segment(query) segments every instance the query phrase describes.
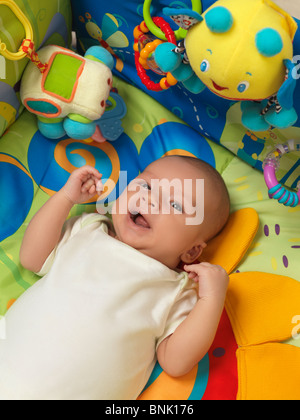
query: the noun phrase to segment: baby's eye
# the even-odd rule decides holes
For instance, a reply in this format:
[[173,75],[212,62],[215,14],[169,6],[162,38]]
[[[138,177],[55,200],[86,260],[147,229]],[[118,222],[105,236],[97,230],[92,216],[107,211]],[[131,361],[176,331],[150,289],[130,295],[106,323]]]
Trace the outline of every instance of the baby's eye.
[[237,89],[240,93],[246,92],[245,91],[250,87],[250,83],[246,81],[241,82],[238,86]]
[[202,71],[203,73],[208,71],[210,67],[210,64],[208,60],[203,60],[200,66],[201,73]]
[[181,205],[178,203],[173,201],[169,204],[171,204],[171,208],[172,207],[177,211],[181,213],[182,213],[182,209],[183,210]]
[[146,183],[142,183],[140,184],[142,188],[146,189],[151,190],[151,187]]

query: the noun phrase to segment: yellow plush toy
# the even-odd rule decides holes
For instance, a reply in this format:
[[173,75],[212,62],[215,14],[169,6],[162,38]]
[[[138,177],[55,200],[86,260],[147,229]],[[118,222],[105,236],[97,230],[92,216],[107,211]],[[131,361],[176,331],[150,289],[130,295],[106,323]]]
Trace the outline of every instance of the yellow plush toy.
[[[220,0],[215,3],[201,15],[189,9],[175,9],[165,8],[164,13],[172,18],[179,26],[188,31],[185,40],[174,49],[174,45],[170,43],[164,43],[158,46],[155,52],[155,61],[164,72],[171,72],[175,79],[182,81],[186,88],[195,93],[199,93],[206,87],[219,96],[231,100],[242,101],[243,123],[250,129],[257,131],[267,130],[271,125],[280,128],[286,128],[294,124],[298,117],[293,106],[293,96],[297,80],[294,76],[293,49],[293,40],[298,27],[295,20],[287,13],[269,0]],[[193,74],[188,71],[190,64]]]

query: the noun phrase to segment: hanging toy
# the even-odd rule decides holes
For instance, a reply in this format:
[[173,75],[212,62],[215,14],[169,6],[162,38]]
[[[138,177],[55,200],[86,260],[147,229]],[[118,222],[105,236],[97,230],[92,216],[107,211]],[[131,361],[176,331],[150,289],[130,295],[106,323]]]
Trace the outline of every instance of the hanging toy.
[[[134,39],[135,61],[138,74],[144,85],[150,90],[159,92],[167,89],[177,84],[177,80],[168,71],[165,78],[164,76],[158,83],[153,82],[145,71],[151,69],[158,74],[163,74],[156,65],[153,56],[155,49],[164,42],[158,38],[154,40],[148,36],[149,30],[145,22],[143,22],[134,29]],[[166,39],[176,47],[176,40],[175,35],[170,26],[164,19],[156,17],[158,18],[154,18],[154,22],[163,32],[166,35]]]
[[113,58],[104,48],[96,46],[88,49],[84,57],[64,48],[50,45],[39,50],[39,56],[42,61],[48,64],[46,71],[42,73],[32,62],[28,64],[22,78],[20,94],[22,102],[28,111],[38,116],[38,128],[44,136],[51,139],[58,139],[66,135],[74,139],[83,140],[91,137],[95,134],[97,125],[96,121],[100,119],[106,110],[106,103],[112,87],[112,76]]
[[25,30],[26,38],[23,42],[25,44],[23,50],[23,44],[17,53],[10,52],[7,48],[6,44],[0,41],[0,53],[7,59],[13,61],[17,61],[22,59],[26,57],[31,55],[32,59],[36,59],[38,63],[38,58],[33,54],[34,48],[30,51],[28,51],[28,41],[30,42],[33,38],[33,31],[31,25],[29,21],[22,11],[16,4],[13,0],[0,0],[0,5],[4,5],[11,9],[11,10],[22,24]]
[[293,98],[296,85],[295,66],[293,59],[293,41],[297,28],[296,20],[270,0],[218,0],[202,14],[194,10],[165,8],[163,12],[177,23],[183,30],[187,31],[186,37],[176,47],[171,43],[165,42],[155,48],[153,60],[163,73],[170,73],[189,90],[196,94],[201,93],[206,87],[218,96],[233,101],[242,101],[242,122],[251,131],[264,131],[273,126],[282,129],[288,128],[296,123],[298,116],[293,105]]
[[18,52],[14,53],[8,50],[6,44],[0,41],[0,53],[5,58],[11,61],[18,61],[23,59],[27,57],[37,68],[41,73],[47,72],[48,64],[46,63],[42,63],[35,49],[35,45],[33,41],[33,32],[32,27],[29,21],[21,9],[17,6],[15,2],[11,0],[0,0],[0,5],[4,5],[11,9],[11,10],[22,24],[24,28],[26,37],[23,41],[21,46]]
[[[163,70],[157,65],[155,53],[159,46],[162,52],[166,40],[167,50],[171,44],[173,50],[178,49],[177,42],[183,40],[187,33],[187,31],[180,28],[174,32],[169,25],[163,18],[155,17],[152,19],[150,11],[152,0],[145,0],[143,9],[144,21],[134,29],[134,41],[135,61],[137,72],[142,82],[148,90],[159,92],[166,90],[175,85],[180,81],[183,82],[192,77],[192,89],[197,91],[199,84],[198,79],[190,67],[182,64],[182,60],[181,55],[173,54],[167,58],[172,62],[168,63],[171,69],[179,68],[177,72],[172,72],[167,70]],[[150,69],[160,75],[165,76],[157,83],[153,82],[148,75],[146,71]],[[193,14],[195,10],[197,17],[202,11],[202,5],[201,0],[192,0]]]
[[281,145],[277,145],[274,151],[271,152],[265,159],[263,164],[265,181],[269,189],[269,194],[270,198],[276,199],[280,203],[286,206],[291,207],[296,207],[300,202],[300,181],[298,184],[297,189],[297,193],[290,191],[277,181],[276,175],[276,171],[280,168],[280,160],[282,157],[284,155],[291,152],[300,151],[300,141],[290,140],[286,143]]

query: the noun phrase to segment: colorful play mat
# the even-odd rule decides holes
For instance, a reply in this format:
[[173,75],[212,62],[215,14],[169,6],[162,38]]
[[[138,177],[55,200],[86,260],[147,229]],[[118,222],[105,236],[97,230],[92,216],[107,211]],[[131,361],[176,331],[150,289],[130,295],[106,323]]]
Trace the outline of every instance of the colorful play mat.
[[[39,1],[18,0],[17,2],[32,23],[38,46],[53,44],[69,47],[71,39],[71,26],[76,33],[78,51],[83,52],[92,45],[104,44],[117,56],[113,87],[126,105],[127,113],[122,119],[123,132],[117,140],[100,143],[91,140],[81,141],[65,137],[58,140],[49,140],[38,131],[36,117],[20,106],[19,97],[20,80],[27,61],[10,63],[5,70],[7,78],[0,81],[0,157],[0,319],[19,297],[37,281],[38,277],[23,268],[19,262],[20,245],[28,223],[43,204],[64,185],[73,170],[86,164],[96,167],[103,175],[103,181],[114,180],[115,188],[109,190],[102,204],[109,206],[125,188],[124,182],[119,182],[120,171],[126,171],[128,183],[150,163],[167,154],[181,154],[195,156],[206,161],[221,173],[228,187],[232,205],[232,220],[225,237],[214,245],[216,253],[206,259],[226,265],[231,279],[226,305],[217,335],[210,351],[190,374],[182,378],[169,378],[157,364],[147,385],[140,398],[161,400],[258,399],[299,399],[300,351],[300,229],[299,225],[300,207],[288,208],[269,198],[262,171],[262,162],[275,145],[291,139],[300,140],[300,122],[286,130],[271,129],[266,132],[252,133],[242,126],[239,104],[223,100],[207,91],[196,96],[178,84],[164,93],[147,92],[137,75],[134,63],[133,30],[143,20],[143,0],[99,2],[92,0],[48,0],[41,6]],[[283,157],[278,175],[280,182],[295,190],[300,177],[300,161],[298,153],[291,153]],[[0,6],[0,38],[13,45],[19,45],[24,33],[8,9]],[[152,2],[151,11],[153,16],[160,15],[164,6],[190,7],[190,1],[157,0]],[[96,202],[75,206],[69,216],[96,211]],[[295,39],[295,50],[300,52],[300,30]],[[214,0],[204,0],[204,10],[212,4]],[[294,96],[300,98],[299,82]],[[295,102],[300,116],[300,101]]]

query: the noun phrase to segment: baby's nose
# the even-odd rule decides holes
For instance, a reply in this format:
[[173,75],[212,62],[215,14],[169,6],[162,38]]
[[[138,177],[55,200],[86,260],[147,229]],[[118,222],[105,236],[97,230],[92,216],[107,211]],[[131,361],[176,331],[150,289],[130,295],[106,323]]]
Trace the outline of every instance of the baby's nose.
[[154,196],[153,193],[152,195],[150,190],[148,193],[148,194],[142,196],[142,206],[148,207],[147,208],[148,212],[151,213],[152,213],[158,210],[159,208],[158,202]]

